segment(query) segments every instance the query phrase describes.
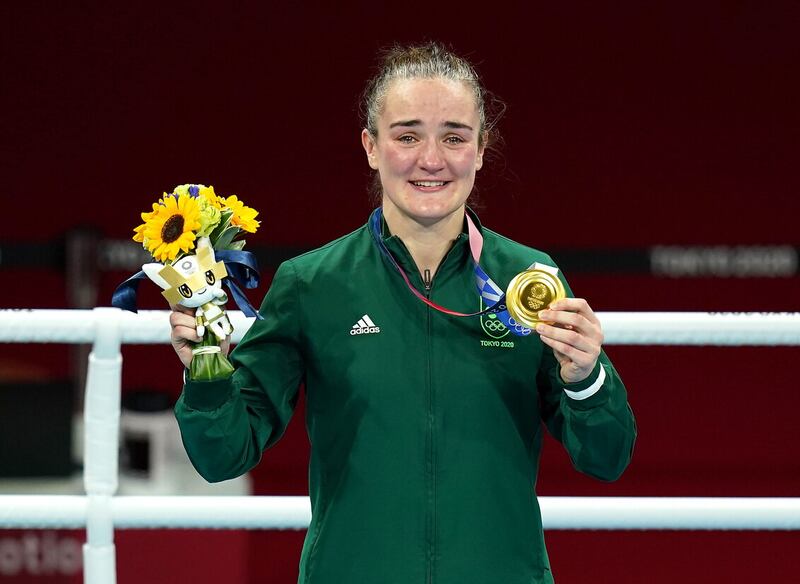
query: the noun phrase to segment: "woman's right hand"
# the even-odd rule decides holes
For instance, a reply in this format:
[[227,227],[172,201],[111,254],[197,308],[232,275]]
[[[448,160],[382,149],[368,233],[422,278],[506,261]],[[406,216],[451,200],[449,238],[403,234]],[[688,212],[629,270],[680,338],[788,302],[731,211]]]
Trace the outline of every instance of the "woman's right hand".
[[[171,343],[180,360],[188,370],[193,358],[192,352],[195,347],[201,340],[197,333],[195,313],[195,309],[189,308],[179,305],[173,305],[171,308],[170,320],[171,330]],[[230,345],[230,335],[221,344],[222,353],[227,356]]]

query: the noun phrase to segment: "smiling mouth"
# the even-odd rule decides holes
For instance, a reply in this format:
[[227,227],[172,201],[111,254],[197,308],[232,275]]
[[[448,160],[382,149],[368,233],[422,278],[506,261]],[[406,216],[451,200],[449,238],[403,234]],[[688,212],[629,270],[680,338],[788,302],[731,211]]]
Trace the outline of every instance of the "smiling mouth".
[[451,181],[408,181],[415,186],[420,187],[426,188],[436,187],[440,187],[444,186]]

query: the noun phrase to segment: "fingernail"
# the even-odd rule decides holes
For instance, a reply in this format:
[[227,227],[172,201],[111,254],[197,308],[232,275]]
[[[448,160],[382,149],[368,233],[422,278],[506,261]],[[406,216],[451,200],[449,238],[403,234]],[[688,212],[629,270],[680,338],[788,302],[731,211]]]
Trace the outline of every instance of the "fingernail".
[[542,332],[545,330],[545,326],[542,324],[538,324],[536,327],[536,331],[541,333]]

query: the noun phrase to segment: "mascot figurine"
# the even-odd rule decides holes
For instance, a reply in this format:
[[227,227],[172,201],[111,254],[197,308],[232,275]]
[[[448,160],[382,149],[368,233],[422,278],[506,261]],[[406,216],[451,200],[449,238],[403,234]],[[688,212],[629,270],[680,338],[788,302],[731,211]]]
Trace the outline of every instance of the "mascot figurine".
[[157,263],[149,263],[142,266],[144,273],[163,290],[162,294],[171,305],[179,305],[196,309],[196,329],[199,337],[203,337],[207,327],[221,342],[234,331],[224,308],[228,298],[222,287],[222,280],[228,275],[224,263],[215,259],[214,251],[207,237],[202,237],[198,239],[196,254],[183,256],[173,265]]

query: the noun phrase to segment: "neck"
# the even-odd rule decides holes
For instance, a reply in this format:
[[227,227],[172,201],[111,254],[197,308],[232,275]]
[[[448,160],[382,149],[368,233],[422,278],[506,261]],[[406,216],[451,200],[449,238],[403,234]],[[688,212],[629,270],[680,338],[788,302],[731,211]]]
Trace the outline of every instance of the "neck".
[[398,236],[403,242],[409,251],[422,277],[427,269],[433,275],[462,229],[464,217],[464,206],[449,215],[430,224],[419,222],[403,214],[393,205],[384,205],[383,212],[385,220],[392,234]]

